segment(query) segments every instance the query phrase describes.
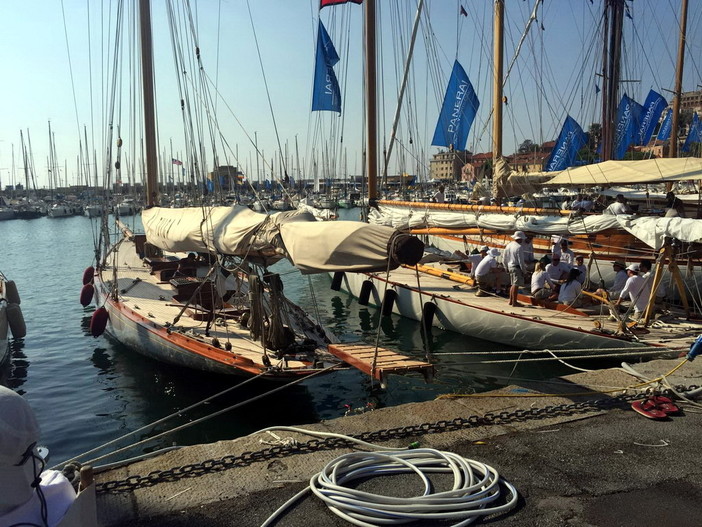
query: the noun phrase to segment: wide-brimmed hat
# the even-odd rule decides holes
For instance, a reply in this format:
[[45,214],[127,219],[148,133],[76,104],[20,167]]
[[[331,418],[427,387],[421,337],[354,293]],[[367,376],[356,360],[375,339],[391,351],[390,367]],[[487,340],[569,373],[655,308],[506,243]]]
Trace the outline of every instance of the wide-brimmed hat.
[[612,265],[614,266],[614,265],[618,266],[622,268],[626,268],[626,264],[620,261],[614,261]]
[[479,252],[488,252],[489,250],[490,249],[486,246],[482,246],[479,250]]
[[518,230],[517,232],[516,230],[512,236],[512,238],[516,240],[519,239],[523,240],[526,239],[526,236],[523,231]]
[[488,254],[491,256],[496,257],[500,255],[500,251],[496,248],[491,248],[493,249],[490,249]]
[[637,273],[640,271],[640,267],[639,264],[635,263],[630,265],[626,268],[626,270],[631,271],[635,273]]

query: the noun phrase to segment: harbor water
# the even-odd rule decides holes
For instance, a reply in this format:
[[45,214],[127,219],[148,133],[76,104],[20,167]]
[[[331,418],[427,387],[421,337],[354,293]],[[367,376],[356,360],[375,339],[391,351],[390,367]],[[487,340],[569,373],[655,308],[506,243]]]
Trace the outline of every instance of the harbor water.
[[[0,270],[18,285],[28,336],[11,342],[11,363],[3,372],[2,382],[25,396],[37,414],[42,433],[42,443],[50,449],[50,464],[58,464],[79,454],[148,425],[240,382],[236,379],[207,375],[158,363],[133,352],[105,337],[94,338],[89,335],[89,321],[95,306],[81,307],[79,297],[84,269],[93,263],[97,221],[80,216],[54,219],[0,221]],[[430,400],[443,393],[484,391],[506,384],[547,377],[563,372],[563,367],[550,364],[481,363],[493,352],[504,347],[434,328],[425,343],[418,323],[395,316],[381,318],[377,309],[360,306],[354,298],[331,290],[329,275],[302,276],[284,261],[274,267],[283,277],[286,295],[318,319],[343,341],[365,340],[421,359],[429,354],[436,367],[435,381],[427,385],[420,376],[391,376],[387,388],[382,390],[361,372],[349,369],[306,380],[300,384],[107,459],[105,463],[176,444],[184,445],[236,438],[270,425],[308,423],[374,408]],[[83,461],[222,410],[272,389],[270,384],[254,381],[162,424],[153,431],[143,431],[126,438],[102,452],[86,457]],[[350,219],[358,218],[358,209],[341,211]]]

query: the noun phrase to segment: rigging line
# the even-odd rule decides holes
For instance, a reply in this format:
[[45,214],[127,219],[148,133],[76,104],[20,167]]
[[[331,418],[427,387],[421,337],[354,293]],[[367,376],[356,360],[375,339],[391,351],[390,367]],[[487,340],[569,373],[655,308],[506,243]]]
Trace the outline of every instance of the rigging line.
[[80,128],[78,112],[76,93],[75,86],[75,81],[73,73],[72,62],[70,50],[69,40],[67,30],[66,18],[65,13],[64,0],[61,0],[61,6],[65,40],[68,59],[69,69],[71,82],[72,92],[76,122],[77,130],[80,138]]
[[[267,79],[263,65],[259,43],[250,6],[250,0],[246,0],[250,20],[260,66],[263,79],[272,120],[279,152],[282,158],[283,158],[283,154],[277,123],[273,109],[272,102],[270,96],[270,91],[268,85]],[[283,159],[283,167],[286,174],[287,174],[287,166],[285,166],[285,160]]]
[[184,424],[151,437],[142,440],[136,443],[124,447],[99,457],[95,458],[84,463],[93,465],[96,462],[132,448],[135,448],[149,442],[167,435],[195,425],[246,405],[300,383],[311,378],[331,371],[341,366],[341,364],[334,364],[309,375],[300,378],[261,394],[221,410],[214,413]]
[[225,389],[185,408],[179,409],[171,414],[159,419],[140,428],[127,433],[121,436],[80,454],[57,465],[52,468],[52,470],[76,461],[80,458],[97,452],[122,440],[153,428],[175,417],[180,417],[184,414],[198,407],[247,384],[257,379],[264,374],[260,374],[245,380],[240,383]]

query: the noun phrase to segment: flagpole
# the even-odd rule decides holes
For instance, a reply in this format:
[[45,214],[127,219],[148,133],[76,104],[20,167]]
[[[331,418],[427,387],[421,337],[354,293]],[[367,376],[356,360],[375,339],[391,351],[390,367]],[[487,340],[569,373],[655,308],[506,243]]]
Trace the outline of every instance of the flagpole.
[[[685,50],[688,1],[682,0],[679,42],[676,71],[676,77],[673,102],[673,106],[672,123],[670,141],[670,153],[669,157],[673,158],[678,157],[678,148],[679,119],[681,100],[683,69]],[[672,184],[667,184],[671,186],[667,190],[672,189]]]

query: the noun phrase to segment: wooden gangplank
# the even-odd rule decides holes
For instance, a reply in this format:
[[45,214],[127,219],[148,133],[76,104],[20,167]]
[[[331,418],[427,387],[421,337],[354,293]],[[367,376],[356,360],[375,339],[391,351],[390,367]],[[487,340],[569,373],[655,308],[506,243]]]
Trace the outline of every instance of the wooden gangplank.
[[354,344],[330,344],[327,349],[331,354],[363,372],[380,381],[385,387],[388,374],[404,374],[412,372],[418,372],[422,374],[426,382],[431,382],[434,371],[433,365],[427,362],[416,360],[388,349],[363,343]]

